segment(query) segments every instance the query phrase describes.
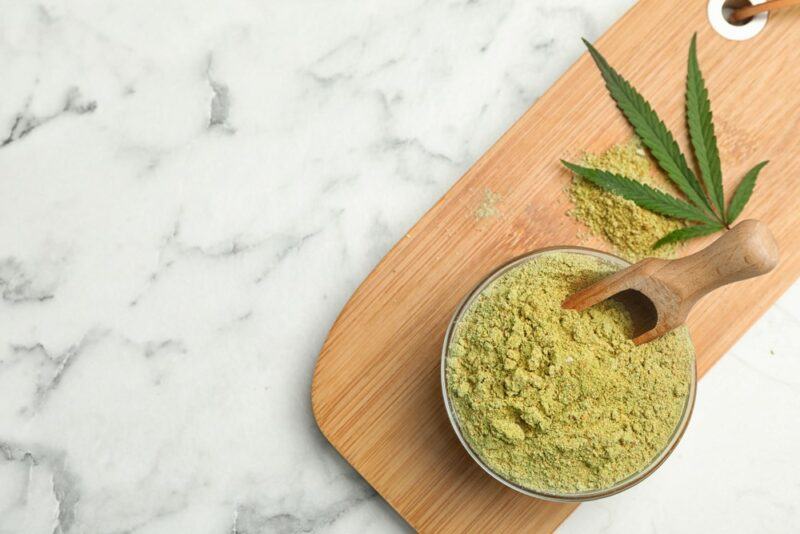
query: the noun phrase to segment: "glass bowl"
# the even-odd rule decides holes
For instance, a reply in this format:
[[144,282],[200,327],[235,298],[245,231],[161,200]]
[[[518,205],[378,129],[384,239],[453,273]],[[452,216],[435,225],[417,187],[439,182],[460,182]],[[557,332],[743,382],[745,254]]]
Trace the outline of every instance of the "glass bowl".
[[441,356],[441,381],[445,407],[452,426],[460,442],[472,458],[482,469],[499,482],[520,493],[545,500],[560,502],[582,502],[611,496],[632,487],[654,472],[672,452],[681,438],[689,422],[694,405],[697,379],[696,358],[692,359],[689,390],[681,417],[673,433],[661,452],[655,456],[649,464],[639,471],[619,481],[610,487],[573,493],[555,493],[527,488],[506,479],[487,466],[464,437],[448,393],[446,370],[449,347],[456,327],[465,313],[471,306],[476,298],[495,280],[511,269],[538,256],[560,252],[587,255],[602,259],[621,268],[630,266],[629,262],[612,254],[584,247],[551,247],[537,250],[514,259],[496,269],[471,290],[458,306],[447,328]]

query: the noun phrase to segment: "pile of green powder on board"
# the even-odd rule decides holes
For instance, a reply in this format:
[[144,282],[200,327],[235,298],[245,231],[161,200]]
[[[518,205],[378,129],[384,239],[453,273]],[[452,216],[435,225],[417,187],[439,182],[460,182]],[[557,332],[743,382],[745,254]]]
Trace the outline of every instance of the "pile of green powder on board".
[[[671,243],[653,251],[652,246],[656,241],[670,232],[685,226],[684,222],[657,214],[640,207],[631,201],[606,191],[576,175],[568,191],[574,207],[569,214],[587,226],[593,234],[608,241],[619,255],[634,263],[646,257],[674,257],[677,245]],[[638,140],[616,145],[599,155],[586,153],[583,158],[585,166],[619,174],[669,192],[671,187],[666,180],[652,174],[649,160]]]
[[537,257],[505,273],[479,295],[458,323],[447,354],[446,371],[448,395],[465,439],[488,467],[506,479],[531,489],[565,494],[609,487],[646,467],[667,445],[677,426],[687,401],[695,350],[684,326],[654,341],[637,347],[630,340],[632,325],[628,312],[615,301],[606,301],[581,313],[560,308],[566,296],[616,270],[613,265],[585,254],[553,253]]

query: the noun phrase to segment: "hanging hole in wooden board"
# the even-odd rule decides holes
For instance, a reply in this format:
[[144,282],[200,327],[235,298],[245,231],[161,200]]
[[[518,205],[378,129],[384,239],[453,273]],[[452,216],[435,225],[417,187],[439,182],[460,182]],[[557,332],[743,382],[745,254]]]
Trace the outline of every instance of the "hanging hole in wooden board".
[[733,16],[734,11],[740,8],[755,5],[748,0],[725,0],[722,7],[723,18],[730,24],[737,26],[742,26],[750,22],[754,18],[752,17],[742,20],[736,20]]
[[764,3],[764,0],[710,0],[708,4],[708,18],[711,25],[720,35],[729,40],[742,41],[753,38],[762,31],[766,24],[768,16],[766,12],[758,14],[746,20],[733,22],[732,15],[736,9],[750,5],[758,5]]

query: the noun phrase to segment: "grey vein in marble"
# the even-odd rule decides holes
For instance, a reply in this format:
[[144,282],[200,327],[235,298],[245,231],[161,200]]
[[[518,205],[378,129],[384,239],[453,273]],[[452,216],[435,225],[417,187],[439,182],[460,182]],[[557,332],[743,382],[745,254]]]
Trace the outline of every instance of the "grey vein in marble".
[[31,99],[26,100],[24,108],[16,114],[6,137],[0,141],[0,148],[5,146],[24,137],[32,132],[37,128],[44,125],[57,118],[66,114],[82,115],[94,112],[97,107],[97,102],[93,100],[85,100],[77,87],[71,87],[66,92],[61,109],[44,116],[37,116],[30,111],[31,103]]

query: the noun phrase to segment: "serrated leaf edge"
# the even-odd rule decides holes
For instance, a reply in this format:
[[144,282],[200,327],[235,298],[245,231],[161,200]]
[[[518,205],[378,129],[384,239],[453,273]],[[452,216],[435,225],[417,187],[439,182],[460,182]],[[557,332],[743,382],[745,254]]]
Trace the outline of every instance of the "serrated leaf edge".
[[713,115],[706,85],[701,73],[697,56],[696,39],[696,33],[692,38],[688,58],[686,88],[686,110],[687,124],[695,158],[697,162],[707,195],[722,220],[726,219],[725,212],[721,165],[713,121]]
[[[712,220],[717,218],[699,182],[689,167],[674,137],[646,99],[623,77],[613,69],[595,47],[585,39],[583,39],[604,80],[610,94],[643,143],[648,148],[660,167],[692,204],[705,211],[711,216]],[[634,113],[641,115],[641,121]]]
[[683,241],[694,238],[701,237],[712,234],[723,229],[725,227],[716,221],[715,223],[689,226],[675,230],[660,238],[657,242],[653,244],[652,249],[657,249],[667,244]]
[[584,178],[605,190],[627,199],[648,210],[667,216],[680,219],[685,219],[705,223],[715,223],[707,214],[695,206],[648,185],[629,178],[602,170],[585,167],[562,160],[562,164],[577,175]]
[[727,225],[732,224],[739,216],[752,195],[759,173],[769,161],[762,161],[749,170],[738,184],[728,205],[728,214]]

